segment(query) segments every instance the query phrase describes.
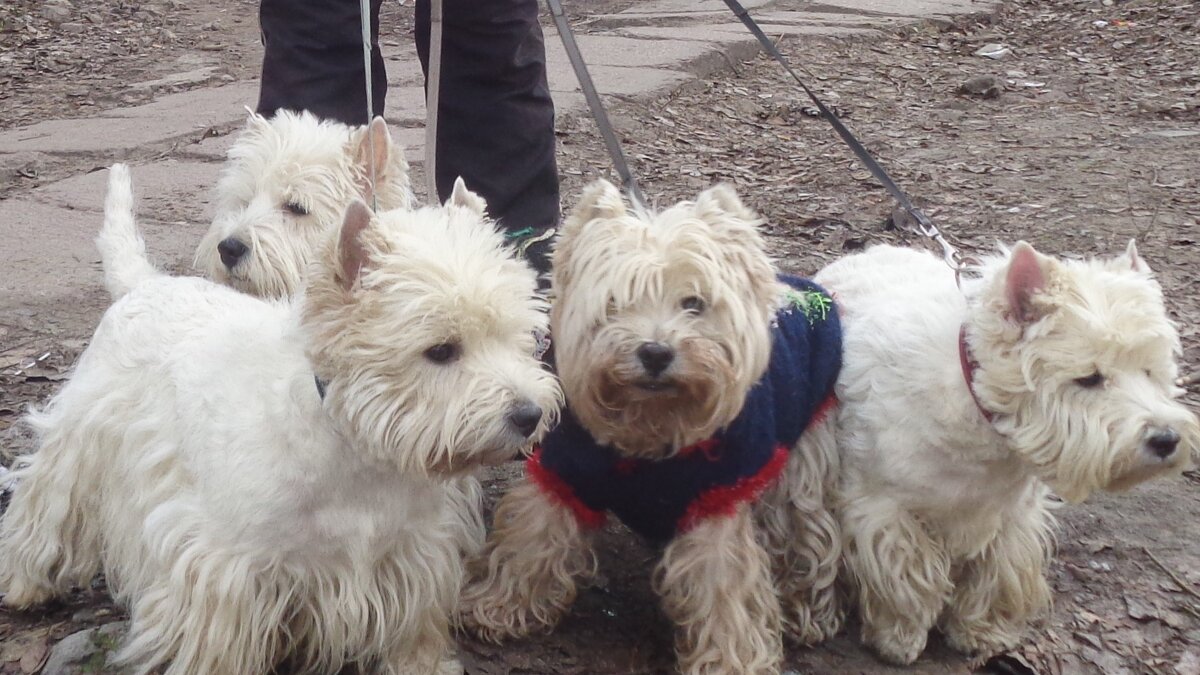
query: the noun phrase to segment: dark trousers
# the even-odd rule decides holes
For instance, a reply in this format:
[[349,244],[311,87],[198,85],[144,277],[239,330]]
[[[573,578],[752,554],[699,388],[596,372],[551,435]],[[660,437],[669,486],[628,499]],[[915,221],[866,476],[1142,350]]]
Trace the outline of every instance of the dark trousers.
[[[546,78],[545,53],[536,0],[443,0],[443,35],[437,145],[437,187],[441,200],[447,198],[457,176],[486,200],[491,215],[511,234],[531,228],[537,233],[559,221],[559,188],[555,156],[554,109]],[[269,116],[279,109],[308,110],[319,116],[352,124],[367,123],[359,0],[261,0],[260,19],[265,50],[258,113]],[[374,115],[382,114],[387,84],[378,43],[380,0],[371,0],[373,37],[372,92]],[[429,52],[429,0],[416,1],[416,43],[423,70],[427,72]],[[536,267],[545,270],[545,243],[533,246],[528,255]]]

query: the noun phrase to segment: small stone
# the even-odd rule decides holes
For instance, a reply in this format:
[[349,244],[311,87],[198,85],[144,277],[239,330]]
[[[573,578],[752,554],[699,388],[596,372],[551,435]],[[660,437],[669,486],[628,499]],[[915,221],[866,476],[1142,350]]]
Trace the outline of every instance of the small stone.
[[96,628],[92,628],[77,632],[61,640],[51,648],[50,654],[42,671],[42,675],[73,675],[81,671],[79,666],[93,663],[97,655],[102,662],[107,661],[107,653],[115,648],[120,635],[127,629],[127,622],[115,622]]
[[60,29],[67,34],[80,34],[85,32],[86,28],[83,23],[73,22],[69,22],[60,24]]
[[1001,59],[1011,54],[1011,49],[1003,44],[995,43],[989,43],[984,45],[974,52],[974,55],[994,59]]
[[1002,91],[1000,82],[998,78],[992,75],[981,75],[970,78],[959,86],[957,91],[961,94],[984,99],[991,99],[998,98]]
[[68,3],[56,3],[48,2],[42,6],[40,12],[42,17],[56,23],[64,22],[70,19],[73,14],[73,9]]

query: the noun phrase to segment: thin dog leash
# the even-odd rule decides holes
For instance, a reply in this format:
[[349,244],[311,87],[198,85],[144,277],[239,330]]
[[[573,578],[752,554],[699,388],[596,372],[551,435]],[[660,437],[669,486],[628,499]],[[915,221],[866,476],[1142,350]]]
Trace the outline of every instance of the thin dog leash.
[[560,0],[545,0],[555,23],[561,40],[578,80],[592,115],[595,120],[614,166],[631,201],[639,208],[646,206],[645,201],[624,155],[601,100],[568,23]]
[[373,84],[372,69],[373,43],[371,39],[370,0],[360,0],[360,16],[363,50],[365,81],[367,124],[366,130],[368,145],[369,176],[371,188],[371,205],[372,211],[378,211],[377,198],[377,168],[375,164],[373,129],[372,123],[374,114],[373,105]]
[[[428,198],[434,202],[439,201],[436,185],[436,156],[443,30],[443,9],[442,0],[430,0],[430,40],[427,85],[426,143],[426,157]],[[376,192],[377,167],[375,161],[373,130],[371,124],[374,115],[373,104],[373,78],[372,74],[373,46],[371,31],[369,0],[360,0],[360,20],[364,63],[368,146],[373,149],[369,153],[369,169],[372,192],[372,210],[378,211]]]
[[437,170],[437,140],[443,33],[443,17],[442,0],[430,0],[430,37],[428,61],[428,73],[426,79],[427,90],[426,139],[426,171],[428,198],[432,204],[440,201],[436,183]]
[[809,86],[799,77],[773,43],[738,0],[724,0],[725,3],[757,39],[765,51],[787,71],[813,102],[821,114],[874,177],[891,195],[912,220],[908,228],[937,242],[941,247],[944,260],[954,271],[957,281],[964,267],[957,249],[948,242],[929,218],[913,204],[906,192],[897,185],[887,172],[836,115],[823,102]]

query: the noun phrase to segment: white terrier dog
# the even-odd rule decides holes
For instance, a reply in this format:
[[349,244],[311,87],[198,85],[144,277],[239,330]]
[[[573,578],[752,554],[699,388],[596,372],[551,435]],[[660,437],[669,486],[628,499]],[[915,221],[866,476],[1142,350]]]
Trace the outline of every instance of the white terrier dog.
[[355,199],[363,199],[383,211],[413,206],[408,165],[401,150],[393,145],[383,118],[376,118],[369,127],[350,127],[336,122],[319,120],[310,113],[279,112],[269,120],[251,112],[247,125],[229,151],[228,160],[218,184],[216,214],[197,251],[195,264],[214,280],[254,295],[279,298],[293,295],[303,287],[303,271],[332,231],[336,229],[347,206]]
[[526,481],[501,499],[485,555],[470,565],[472,578],[460,605],[460,622],[487,640],[499,640],[553,627],[575,599],[577,579],[594,574],[596,563],[588,535],[611,510],[636,532],[665,547],[653,582],[678,630],[676,650],[683,673],[776,673],[781,666],[783,630],[808,643],[833,634],[840,624],[834,593],[840,542],[835,519],[823,508],[824,493],[835,476],[832,421],[823,421],[840,361],[840,334],[831,299],[808,281],[778,277],[755,230],[760,221],[728,187],[719,186],[657,214],[628,212],[617,189],[603,180],[588,188],[563,228],[553,256],[555,301],[550,314],[559,371],[570,410],[528,463]]
[[981,264],[979,279],[964,279],[960,292],[952,271],[935,256],[909,249],[880,246],[833,263],[814,277],[837,297],[845,328],[845,365],[838,380],[838,449],[843,469],[837,505],[846,545],[845,562],[861,615],[863,639],[888,661],[908,665],[923,652],[929,630],[937,623],[953,648],[981,658],[1014,647],[1030,619],[1048,608],[1052,595],[1045,578],[1053,537],[1050,490],[1073,502],[1098,489],[1122,489],[1161,474],[1181,471],[1200,439],[1196,418],[1175,398],[1179,337],[1165,313],[1161,289],[1131,243],[1126,253],[1111,260],[1065,261],[1041,255],[1025,242]]
[[[20,460],[11,507],[0,525],[0,585],[8,605],[28,608],[103,570],[115,596],[130,607],[132,629],[118,660],[173,674],[259,675],[282,663],[297,672],[332,673],[350,661],[381,674],[462,672],[450,656],[449,618],[461,584],[460,519],[443,477],[508,458],[552,423],[559,396],[553,378],[534,357],[534,331],[546,328],[545,305],[535,297],[535,274],[512,254],[484,214],[484,204],[459,183],[445,206],[373,214],[361,203],[353,203],[307,273],[306,291],[293,302],[267,302],[202,279],[165,277],[151,267],[116,184],[100,241],[113,294],[131,289],[108,310],[70,380],[45,409],[29,417],[40,437],[40,450]],[[129,181],[120,166],[111,180]]]

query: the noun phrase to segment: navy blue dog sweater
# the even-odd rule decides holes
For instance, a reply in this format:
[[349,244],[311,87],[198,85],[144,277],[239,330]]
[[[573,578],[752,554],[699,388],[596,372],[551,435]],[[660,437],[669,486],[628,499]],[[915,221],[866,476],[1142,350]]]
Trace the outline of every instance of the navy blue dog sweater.
[[835,402],[833,387],[840,369],[842,349],[840,324],[833,300],[821,287],[806,279],[782,275],[780,279],[791,287],[786,306],[778,313],[772,329],[772,350],[767,372],[749,391],[743,408],[736,419],[710,439],[683,449],[667,460],[625,459],[612,448],[598,445],[567,409],[557,427],[549,433],[527,464],[527,473],[543,490],[572,510],[584,527],[599,527],[609,510],[634,531],[660,545],[709,517],[732,514],[739,504],[754,501],[781,474],[791,450],[807,427],[824,415]]

